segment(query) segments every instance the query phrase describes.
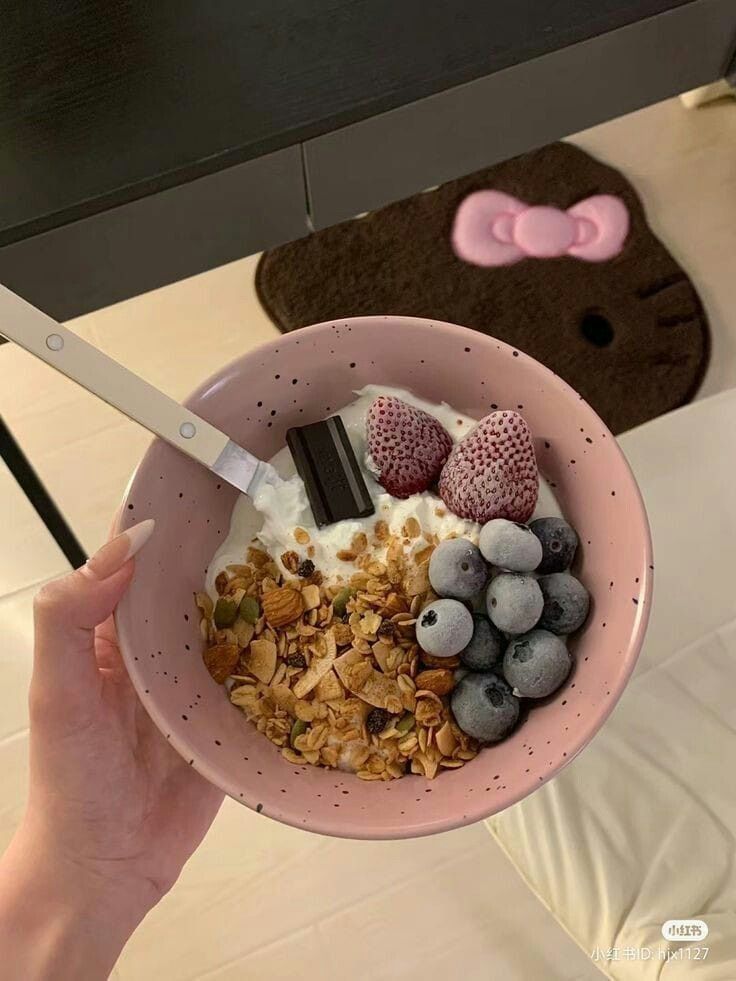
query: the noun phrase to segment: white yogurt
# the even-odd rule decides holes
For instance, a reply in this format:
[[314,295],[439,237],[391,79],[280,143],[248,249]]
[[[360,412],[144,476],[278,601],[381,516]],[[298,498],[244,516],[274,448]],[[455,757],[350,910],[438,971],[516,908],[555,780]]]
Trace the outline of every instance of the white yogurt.
[[[314,548],[313,562],[327,581],[334,582],[349,578],[355,571],[354,565],[336,558],[338,551],[349,548],[354,534],[364,532],[370,540],[376,520],[385,519],[391,532],[399,536],[408,517],[415,517],[424,532],[437,535],[441,540],[453,534],[466,537],[477,543],[480,527],[477,523],[460,518],[450,512],[438,496],[426,490],[401,501],[391,496],[377,482],[370,468],[366,444],[365,422],[368,409],[378,395],[394,396],[431,414],[441,422],[455,440],[462,438],[475,424],[476,420],[463,415],[445,403],[438,405],[421,399],[406,390],[385,386],[369,385],[357,392],[357,399],[339,411],[375,507],[375,514],[363,519],[347,520],[319,529],[315,525],[302,480],[296,475],[293,460],[286,446],[269,461],[284,481],[274,485],[264,485],[253,500],[242,494],[234,507],[229,533],[210,562],[206,586],[208,592],[215,598],[214,579],[226,565],[243,563],[249,546],[256,537],[279,564],[281,554],[292,549],[302,555],[305,549],[294,540],[294,530],[298,527],[306,531]],[[539,500],[534,516],[562,515],[550,488],[540,476]],[[382,558],[382,552],[376,552],[376,558]],[[427,544],[420,539],[416,546]]]

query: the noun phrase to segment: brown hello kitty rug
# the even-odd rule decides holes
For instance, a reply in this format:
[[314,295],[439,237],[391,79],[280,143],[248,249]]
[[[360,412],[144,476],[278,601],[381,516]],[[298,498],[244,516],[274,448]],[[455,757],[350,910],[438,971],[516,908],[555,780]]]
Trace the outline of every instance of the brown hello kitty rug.
[[708,363],[710,345],[707,318],[693,283],[648,226],[641,201],[628,180],[570,144],[556,143],[481,171],[265,253],[258,266],[256,284],[264,308],[282,332],[339,317],[375,314],[409,315],[457,323],[500,338],[543,362],[580,392],[615,433],[623,431],[689,401],[697,391]]

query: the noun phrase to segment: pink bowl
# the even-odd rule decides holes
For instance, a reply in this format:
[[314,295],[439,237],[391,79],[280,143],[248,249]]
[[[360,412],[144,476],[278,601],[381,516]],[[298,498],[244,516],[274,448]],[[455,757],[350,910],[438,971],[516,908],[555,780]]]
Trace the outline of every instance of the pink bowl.
[[187,405],[264,459],[283,447],[287,428],[315,421],[351,402],[354,390],[370,382],[405,387],[430,400],[447,402],[466,414],[479,418],[497,407],[519,409],[534,433],[539,466],[581,539],[577,571],[593,596],[588,624],[574,642],[575,670],[563,689],[546,703],[535,708],[509,739],[485,750],[465,768],[445,771],[433,782],[414,776],[386,783],[364,782],[346,773],[291,765],[229,702],[224,688],[213,683],[200,658],[201,643],[192,594],[202,588],[207,564],[226,533],[237,492],[163,442],[155,440],[138,467],[124,500],[121,528],[153,516],[157,521],[156,533],[137,560],[136,577],[116,616],[125,661],[140,698],[162,733],[190,764],[237,801],[287,824],[331,835],[361,838],[411,837],[449,830],[487,817],[524,798],[571,761],[599,729],[622,693],[638,655],[648,619],[652,577],[651,543],[646,515],[635,480],[614,438],[591,408],[568,385],[536,361],[494,339],[457,326],[402,317],[368,317],[314,326],[279,338],[230,364],[196,391]]

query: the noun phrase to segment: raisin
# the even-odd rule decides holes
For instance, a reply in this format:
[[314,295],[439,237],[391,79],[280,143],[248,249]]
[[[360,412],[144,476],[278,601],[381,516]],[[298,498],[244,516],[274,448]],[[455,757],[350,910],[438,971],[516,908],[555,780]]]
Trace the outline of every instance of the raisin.
[[309,578],[315,572],[315,564],[309,559],[304,559],[299,565],[297,569],[297,574],[302,578]]
[[287,666],[294,668],[306,668],[306,660],[304,655],[299,652],[291,653],[287,658]]
[[374,708],[369,713],[366,720],[366,726],[369,733],[377,734],[383,731],[390,717],[389,712],[384,709],[378,708]]
[[393,638],[394,634],[394,626],[392,622],[388,620],[384,620],[379,627],[377,633],[377,637],[388,638]]

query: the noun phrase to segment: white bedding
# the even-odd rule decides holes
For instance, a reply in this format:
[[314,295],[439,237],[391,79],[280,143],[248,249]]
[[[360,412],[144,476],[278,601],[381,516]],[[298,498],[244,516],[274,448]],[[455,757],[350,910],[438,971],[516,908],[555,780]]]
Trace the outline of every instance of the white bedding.
[[[675,412],[620,439],[642,488],[652,521],[655,559],[655,595],[651,625],[637,670],[615,713],[589,747],[561,774],[527,800],[488,821],[488,827],[534,891],[588,955],[597,954],[596,966],[615,979],[697,978],[701,981],[736,978],[736,543],[736,390]],[[665,943],[660,931],[666,919],[703,918],[711,931],[703,943]],[[705,960],[694,960],[696,946],[709,948]],[[682,952],[667,962],[666,948]]]

